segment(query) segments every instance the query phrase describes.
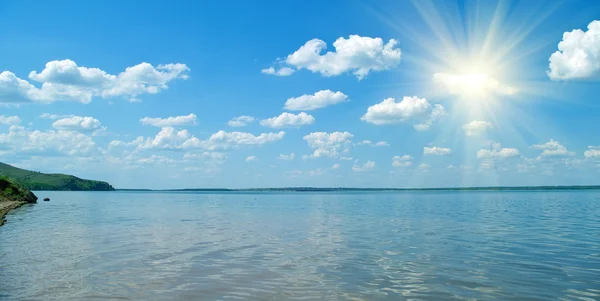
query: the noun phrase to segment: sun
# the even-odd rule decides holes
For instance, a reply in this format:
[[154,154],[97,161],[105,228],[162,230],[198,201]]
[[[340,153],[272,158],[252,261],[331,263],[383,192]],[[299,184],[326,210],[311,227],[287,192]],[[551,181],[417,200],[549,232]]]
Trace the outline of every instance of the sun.
[[495,77],[483,71],[475,70],[470,70],[458,73],[448,72],[439,72],[433,74],[433,80],[435,84],[439,85],[446,90],[447,93],[457,96],[461,99],[470,100],[486,101],[493,99],[493,95],[512,95],[516,94],[518,90],[514,87],[503,83]]

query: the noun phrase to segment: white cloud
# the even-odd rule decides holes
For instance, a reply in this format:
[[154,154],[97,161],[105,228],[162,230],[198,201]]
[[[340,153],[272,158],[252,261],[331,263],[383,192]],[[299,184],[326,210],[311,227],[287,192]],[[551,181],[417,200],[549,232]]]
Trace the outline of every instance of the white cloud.
[[63,130],[86,131],[92,131],[97,130],[102,128],[101,122],[98,120],[92,117],[72,116],[74,117],[69,117],[56,120],[52,125],[56,129]]
[[268,67],[270,68],[263,69],[262,68],[261,73],[266,74],[280,76],[288,76],[294,73],[295,71],[294,69],[287,67],[280,68],[279,70],[275,70],[275,68],[273,67]]
[[16,125],[21,123],[21,118],[18,116],[10,116],[0,115],[0,125]]
[[444,87],[449,94],[464,97],[478,97],[492,93],[503,95],[512,95],[518,92],[516,88],[502,84],[496,79],[485,74],[471,74],[461,75],[446,73],[435,73],[433,76],[433,82]]
[[117,140],[114,140],[110,142],[108,146],[109,150],[112,149],[120,147],[137,147],[143,143],[145,139],[141,136],[138,136],[136,139],[130,142],[125,142]]
[[419,170],[424,171],[429,171],[430,165],[426,164],[420,164],[418,167]]
[[341,165],[337,163],[335,164],[330,168],[333,169],[338,169],[342,166]]
[[239,116],[237,117],[236,117],[227,122],[227,126],[228,125],[231,127],[242,127],[246,126],[254,121],[254,118],[250,116]]
[[188,152],[184,154],[184,160],[208,159],[215,161],[221,162],[221,163],[228,157],[224,154],[219,152],[213,152],[193,153]]
[[402,156],[394,156],[392,159],[392,166],[395,167],[407,167],[412,166],[413,162],[412,163],[413,157],[409,155],[404,155]]
[[73,131],[57,130],[41,131],[37,130],[33,131],[29,131],[21,126],[13,125],[9,127],[9,132],[0,134],[0,145],[9,149],[9,151],[20,154],[32,154],[50,156],[60,155],[77,156],[85,156],[90,155],[97,150],[96,146],[92,138],[81,133]]
[[320,176],[326,174],[328,170],[319,168],[317,169],[304,171],[300,170],[293,170],[289,172],[286,173],[286,175],[292,178],[301,177],[311,177]]
[[212,174],[217,172],[221,170],[221,166],[226,162],[227,157],[225,154],[218,152],[213,152],[191,153],[184,153],[184,161],[186,161],[186,165],[188,165],[184,170],[191,172],[203,172],[208,174]]
[[280,154],[278,158],[280,160],[293,160],[295,158],[295,154],[293,153],[292,153],[288,155],[282,154]]
[[84,103],[90,103],[93,97],[124,97],[132,101],[137,101],[138,96],[144,94],[155,94],[167,88],[170,81],[177,79],[187,79],[189,68],[184,64],[173,64],[159,65],[155,67],[147,63],[142,63],[134,66],[128,67],[118,75],[111,75],[97,68],[90,68],[78,66],[75,62],[67,59],[48,62],[42,72],[31,71],[29,75],[30,80],[42,83],[39,88],[27,81],[19,78],[13,72],[7,71],[0,73],[0,103],[22,103],[37,102],[48,103],[58,101],[76,101]]
[[229,149],[241,146],[256,146],[280,140],[284,137],[285,132],[281,131],[277,133],[263,133],[257,136],[250,133],[240,132],[226,132],[222,130],[210,136],[210,138],[206,140],[201,140],[195,137],[189,139],[182,144],[183,148],[200,148],[212,150],[221,149]]
[[588,159],[591,158],[593,158],[600,157],[600,146],[588,146],[588,151],[587,149],[584,153],[584,157]]
[[304,112],[302,112],[296,115],[291,113],[285,112],[278,116],[266,119],[260,121],[260,125],[267,127],[274,128],[278,128],[293,127],[297,128],[305,125],[309,125],[314,123],[315,119],[314,117]]
[[353,137],[352,133],[346,132],[334,132],[330,133],[322,132],[314,132],[302,137],[314,151],[309,157],[311,158],[328,157],[337,157],[340,153],[341,149],[346,147],[350,144]]
[[477,152],[477,158],[482,159],[506,158],[519,156],[520,154],[517,148],[502,148],[499,143],[492,142],[490,145],[492,147],[489,149],[482,149]]
[[284,109],[293,111],[306,110],[313,110],[323,108],[340,103],[349,101],[348,96],[341,92],[340,91],[334,92],[330,90],[322,90],[310,95],[306,94],[298,97],[293,97],[288,99],[284,105]]
[[171,127],[165,127],[154,137],[145,138],[139,137],[133,141],[128,143],[120,141],[113,141],[109,144],[109,148],[133,146],[139,149],[169,149],[173,150],[182,149],[207,149],[205,150],[232,149],[241,146],[254,146],[276,141],[284,138],[285,132],[281,131],[277,133],[263,133],[257,136],[249,133],[239,132],[226,132],[222,130],[212,134],[206,141],[193,136],[186,130],[177,130]]
[[434,146],[432,147],[424,147],[424,155],[450,155],[452,154],[452,150],[450,148],[446,148]]
[[[319,39],[313,39],[307,42],[292,54],[288,55],[286,59],[280,63],[288,65],[283,69],[293,67],[299,70],[306,69],[324,76],[335,76],[352,71],[355,76],[360,80],[367,76],[372,71],[382,71],[396,66],[400,63],[401,55],[401,50],[395,47],[398,43],[395,39],[390,39],[385,45],[381,38],[362,37],[357,35],[350,35],[348,39],[341,37],[336,40],[333,44],[335,51],[331,52],[321,53],[327,48],[325,42]],[[282,68],[278,71],[271,67],[262,71],[263,73],[272,74],[287,73],[292,71],[282,71]]]
[[405,96],[402,101],[396,102],[394,98],[388,98],[379,103],[369,107],[366,114],[360,118],[361,120],[378,125],[391,124],[395,124],[413,120],[415,129],[421,131],[429,129],[432,124],[446,114],[445,110],[442,105],[437,104],[433,106],[424,98],[412,97]]
[[197,122],[197,116],[192,113],[186,116],[179,116],[164,118],[155,118],[147,117],[140,119],[141,124],[145,125],[149,125],[157,127],[171,127],[187,125],[195,125]]
[[62,118],[74,117],[74,115],[70,114],[66,114],[62,115],[56,114],[44,113],[39,116],[39,117],[43,119],[47,119],[54,120]]
[[249,156],[244,160],[247,162],[254,162],[260,160],[255,156]]
[[154,154],[149,157],[136,159],[133,163],[156,166],[157,165],[173,165],[177,163],[177,161],[171,158],[164,156],[156,155]]
[[57,87],[50,84],[48,85],[43,85],[42,88],[38,88],[27,81],[19,78],[13,73],[9,71],[3,71],[0,75],[0,103],[14,103],[18,104],[22,103],[39,102],[51,102],[57,99],[64,100],[78,100],[85,103],[89,102],[91,99],[91,95],[85,95],[74,93],[77,91],[62,90]]
[[372,161],[368,161],[362,165],[358,165],[356,164],[352,167],[352,171],[359,172],[361,172],[370,171],[374,169],[376,164]]
[[583,30],[579,29],[564,33],[562,41],[558,45],[558,50],[549,57],[549,68],[548,75],[551,80],[593,79],[597,79],[600,75],[600,37],[600,21],[594,20],[588,26],[588,30],[584,32]]
[[483,134],[489,129],[493,127],[492,123],[485,121],[475,120],[463,125],[463,128],[465,131],[466,136],[477,136]]
[[532,145],[531,148],[541,150],[543,150],[541,154],[539,155],[542,157],[549,157],[570,156],[575,154],[573,152],[569,152],[566,147],[562,145],[557,141],[556,141],[552,139],[551,140],[544,144],[542,144]]
[[389,143],[385,141],[382,141],[375,143],[369,140],[364,140],[355,144],[357,146],[362,146],[364,145],[374,147],[385,147],[389,146]]
[[192,138],[192,135],[186,130],[181,130],[179,131],[172,127],[164,127],[156,136],[152,138],[148,138],[139,144],[138,147],[142,149],[180,149],[185,142]]

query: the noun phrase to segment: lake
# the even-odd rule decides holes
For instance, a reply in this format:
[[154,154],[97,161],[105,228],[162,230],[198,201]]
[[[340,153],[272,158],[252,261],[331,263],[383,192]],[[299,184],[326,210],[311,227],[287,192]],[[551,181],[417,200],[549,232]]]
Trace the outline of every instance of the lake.
[[25,206],[10,212],[5,226],[0,227],[0,300],[410,300],[600,300],[600,191],[509,192],[284,193],[70,192],[37,192],[38,198],[50,197],[51,201]]

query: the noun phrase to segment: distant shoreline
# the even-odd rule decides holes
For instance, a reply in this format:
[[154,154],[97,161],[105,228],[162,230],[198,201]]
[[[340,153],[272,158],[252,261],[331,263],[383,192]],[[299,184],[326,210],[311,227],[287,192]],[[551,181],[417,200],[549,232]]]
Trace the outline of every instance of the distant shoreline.
[[579,185],[571,186],[517,186],[463,187],[426,188],[351,188],[345,187],[333,188],[303,187],[265,188],[243,188],[239,189],[219,188],[196,188],[174,189],[115,189],[115,191],[164,192],[390,192],[413,191],[521,191],[576,190],[600,190],[600,185],[589,185],[585,186]]

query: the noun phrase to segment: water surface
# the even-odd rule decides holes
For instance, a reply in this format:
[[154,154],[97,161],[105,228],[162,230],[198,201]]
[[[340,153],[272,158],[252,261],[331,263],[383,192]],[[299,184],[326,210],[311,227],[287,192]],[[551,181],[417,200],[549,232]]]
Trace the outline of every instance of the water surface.
[[118,192],[38,192],[39,198],[50,197],[52,201],[19,208],[7,216],[8,223],[0,229],[0,300],[365,300],[600,300],[600,191],[539,192],[415,192],[381,193],[192,193]]

